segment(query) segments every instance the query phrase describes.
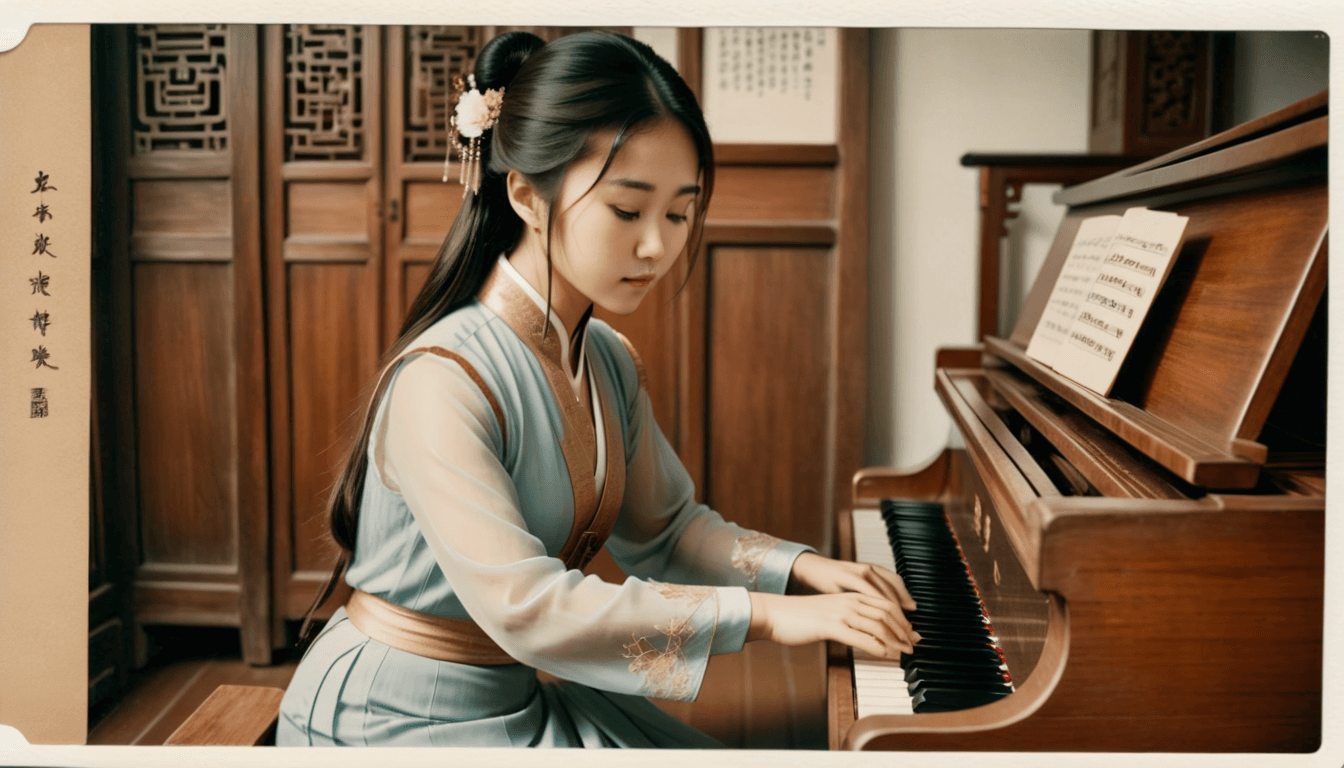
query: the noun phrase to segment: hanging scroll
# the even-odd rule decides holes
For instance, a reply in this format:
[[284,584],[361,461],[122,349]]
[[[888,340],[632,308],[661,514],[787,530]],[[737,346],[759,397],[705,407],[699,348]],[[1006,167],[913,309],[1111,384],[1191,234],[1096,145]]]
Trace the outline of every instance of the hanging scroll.
[[837,139],[839,75],[838,34],[833,28],[811,28],[756,27],[752,28],[706,28],[703,45],[704,70],[702,99],[707,121],[716,143],[833,144]]

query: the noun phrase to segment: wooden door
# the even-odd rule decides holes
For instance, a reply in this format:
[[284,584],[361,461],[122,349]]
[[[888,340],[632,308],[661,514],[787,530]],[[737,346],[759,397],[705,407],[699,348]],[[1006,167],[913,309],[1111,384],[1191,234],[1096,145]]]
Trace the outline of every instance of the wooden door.
[[324,502],[359,422],[382,348],[382,216],[383,30],[378,26],[299,24],[265,27],[264,117],[266,260],[268,321],[273,555],[276,641],[283,642],[283,619],[300,618],[329,573],[337,551],[325,532]]
[[242,627],[244,654],[256,664],[270,660],[267,536],[266,405],[259,220],[253,204],[260,194],[255,91],[256,36],[253,27],[197,24],[117,27],[99,31],[99,114],[107,120],[98,136],[102,202],[95,274],[109,294],[97,309],[107,324],[99,329],[97,426],[102,494],[93,516],[113,526],[102,537],[107,584],[130,572],[135,625],[190,624]]

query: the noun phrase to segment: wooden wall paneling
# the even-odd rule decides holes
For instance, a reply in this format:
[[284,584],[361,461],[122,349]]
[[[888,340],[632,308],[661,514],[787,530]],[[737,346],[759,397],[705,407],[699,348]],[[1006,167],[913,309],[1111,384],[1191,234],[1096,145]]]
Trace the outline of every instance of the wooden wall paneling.
[[125,400],[135,404],[129,427],[135,441],[140,561],[135,589],[139,623],[235,624],[243,630],[245,652],[253,663],[268,661],[265,574],[249,571],[265,550],[265,372],[261,340],[259,233],[255,211],[257,159],[248,149],[256,137],[255,82],[255,33],[251,28],[216,25],[139,25],[135,61],[123,82],[134,83],[130,138],[125,151],[131,211],[126,282],[113,293],[126,296],[127,335],[134,351],[121,361],[133,379]]
[[240,581],[241,642],[244,659],[251,664],[270,664],[272,647],[270,571],[269,565],[270,523],[267,415],[267,372],[262,266],[260,118],[258,27],[251,25],[234,25],[230,39],[231,88],[229,110],[233,121],[232,214],[235,338],[234,388],[237,401],[236,448],[237,559]]
[[270,333],[272,473],[274,600],[273,640],[280,641],[283,619],[300,619],[334,563],[337,549],[328,537],[324,513],[327,495],[358,427],[381,349],[383,244],[380,211],[382,192],[382,28],[356,25],[287,25],[267,28],[266,83],[266,252]]
[[138,261],[133,267],[136,362],[135,367],[141,495],[143,566],[179,564],[229,566],[236,563],[237,540],[233,510],[236,504],[234,479],[236,447],[232,423],[236,417],[235,403],[227,395],[234,368],[230,353],[233,347],[235,327],[232,304],[232,269],[227,263],[191,264]]
[[839,110],[839,138],[840,168],[837,182],[836,233],[836,277],[832,284],[834,344],[831,360],[831,389],[832,421],[826,439],[834,448],[833,464],[827,467],[830,483],[823,553],[833,549],[831,537],[835,512],[848,504],[851,477],[863,466],[867,409],[867,326],[868,244],[869,80],[870,32],[864,29],[843,29],[841,33],[841,87]]
[[290,372],[288,362],[288,299],[286,289],[287,266],[282,256],[285,243],[285,183],[282,172],[284,157],[283,135],[285,116],[285,79],[284,26],[266,24],[263,28],[262,76],[258,82],[262,113],[262,190],[267,349],[269,406],[271,542],[272,602],[272,636],[277,645],[285,634],[284,619],[291,611],[294,528],[292,521],[291,431]]
[[711,340],[707,362],[709,384],[707,497],[717,510],[743,526],[821,548],[826,536],[827,477],[821,470],[830,420],[828,404],[834,337],[831,285],[835,278],[830,252],[816,249],[718,247],[712,252],[708,307]]
[[708,366],[710,342],[708,313],[712,256],[716,244],[721,241],[707,220],[698,260],[691,272],[679,300],[679,374],[674,381],[678,390],[676,434],[678,453],[696,488],[697,500],[712,505],[707,486],[709,476],[708,425],[707,416],[710,397]]
[[771,222],[778,221],[793,222],[830,219],[835,207],[834,196],[837,192],[834,167],[760,164],[726,166],[721,176],[717,177],[713,206],[716,219]]

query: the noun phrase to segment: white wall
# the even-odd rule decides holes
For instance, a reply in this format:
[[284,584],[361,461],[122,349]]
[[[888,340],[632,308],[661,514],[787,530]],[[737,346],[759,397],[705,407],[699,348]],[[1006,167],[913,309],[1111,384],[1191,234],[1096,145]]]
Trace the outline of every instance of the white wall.
[[1324,32],[1253,31],[1236,33],[1234,48],[1234,92],[1233,123],[1237,124],[1268,113],[1328,88],[1329,41]]
[[[913,468],[929,460],[948,442],[950,422],[933,389],[933,362],[937,347],[974,343],[978,245],[978,181],[976,169],[961,167],[958,159],[967,152],[1086,152],[1091,33],[1081,30],[1021,30],[875,29],[872,41],[872,136],[869,356],[869,420],[866,439],[866,464]],[[1025,248],[1044,253],[1059,217],[1047,194],[1036,194],[1014,226],[1026,231]]]

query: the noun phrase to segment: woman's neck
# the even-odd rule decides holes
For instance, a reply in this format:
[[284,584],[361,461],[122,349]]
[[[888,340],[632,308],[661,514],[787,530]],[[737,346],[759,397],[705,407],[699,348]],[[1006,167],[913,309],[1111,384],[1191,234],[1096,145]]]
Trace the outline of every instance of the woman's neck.
[[[591,301],[580,293],[556,270],[551,270],[550,300],[551,309],[555,312],[570,337],[571,345],[575,345],[583,334],[575,333],[577,325],[592,305]],[[544,250],[534,239],[525,236],[523,243],[508,257],[510,263],[544,300],[548,291],[548,266]]]

